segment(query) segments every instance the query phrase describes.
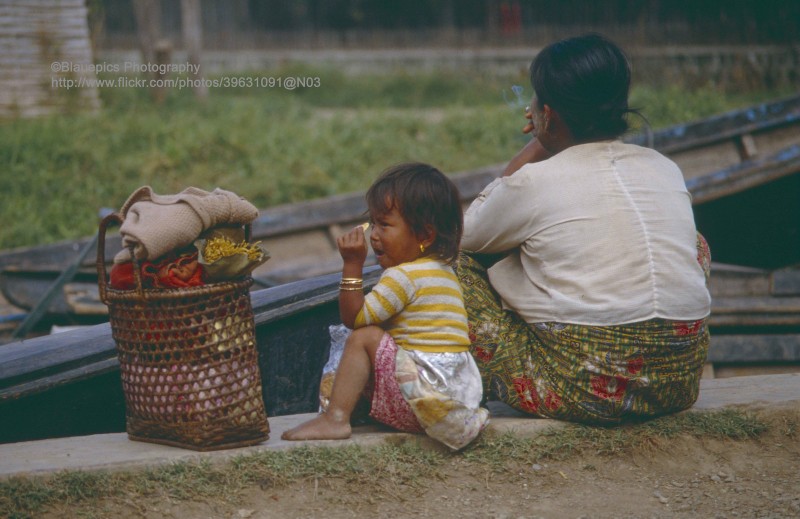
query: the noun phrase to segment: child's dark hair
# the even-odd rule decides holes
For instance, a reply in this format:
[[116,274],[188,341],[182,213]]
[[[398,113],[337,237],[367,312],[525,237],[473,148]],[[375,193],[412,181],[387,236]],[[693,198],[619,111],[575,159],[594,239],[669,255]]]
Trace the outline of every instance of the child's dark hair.
[[436,239],[429,249],[450,265],[456,259],[463,230],[463,216],[458,189],[450,179],[435,167],[422,163],[403,163],[391,167],[384,171],[367,191],[366,200],[369,210],[378,213],[388,212],[395,206],[404,219],[416,234],[424,234],[426,225],[432,226],[436,232]]

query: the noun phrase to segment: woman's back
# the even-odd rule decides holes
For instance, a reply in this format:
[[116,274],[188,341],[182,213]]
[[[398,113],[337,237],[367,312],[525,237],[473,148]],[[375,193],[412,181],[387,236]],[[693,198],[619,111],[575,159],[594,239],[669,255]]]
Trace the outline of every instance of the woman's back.
[[691,209],[691,200],[678,166],[654,151],[614,140],[572,146],[546,161],[528,165],[491,187],[502,190],[484,204],[475,204],[466,214],[464,248],[481,252],[497,252],[520,247],[489,270],[490,280],[507,305],[515,310],[528,322],[556,321],[580,324],[624,324],[658,317],[677,320],[698,319],[708,314],[710,303],[703,272],[696,260],[696,231]]

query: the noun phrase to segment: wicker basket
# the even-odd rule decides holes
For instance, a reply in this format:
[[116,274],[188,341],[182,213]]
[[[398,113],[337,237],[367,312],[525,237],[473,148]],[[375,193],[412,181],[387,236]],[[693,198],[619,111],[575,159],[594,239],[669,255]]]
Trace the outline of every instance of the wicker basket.
[[130,439],[170,445],[202,451],[240,447],[260,443],[268,439],[269,427],[263,401],[253,316],[249,293],[252,279],[187,288],[154,290],[143,288],[138,266],[133,260],[137,289],[126,292],[108,287],[104,254],[106,229],[110,223],[123,221],[119,214],[111,214],[102,221],[99,229],[97,263],[100,297],[108,307],[112,334],[116,343],[126,407],[127,432]]

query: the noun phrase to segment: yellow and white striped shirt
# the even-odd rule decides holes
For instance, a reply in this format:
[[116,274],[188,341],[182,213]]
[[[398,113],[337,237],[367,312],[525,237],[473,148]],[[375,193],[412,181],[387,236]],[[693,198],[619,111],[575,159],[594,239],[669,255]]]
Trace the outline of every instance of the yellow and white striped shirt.
[[355,328],[378,324],[391,335],[399,347],[428,352],[459,352],[468,351],[469,339],[466,313],[460,283],[450,267],[435,259],[427,257],[386,269],[375,287],[365,297],[365,301],[355,320]]

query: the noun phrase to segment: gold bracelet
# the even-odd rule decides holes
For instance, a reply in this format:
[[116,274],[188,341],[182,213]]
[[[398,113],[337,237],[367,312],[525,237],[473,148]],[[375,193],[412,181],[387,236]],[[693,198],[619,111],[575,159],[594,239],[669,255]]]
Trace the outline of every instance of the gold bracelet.
[[362,291],[362,287],[358,286],[359,287],[352,286],[354,287],[346,287],[340,286],[339,289],[341,291]]
[[360,278],[343,278],[345,277],[341,278],[341,283],[345,284],[349,284],[362,283],[364,279]]

